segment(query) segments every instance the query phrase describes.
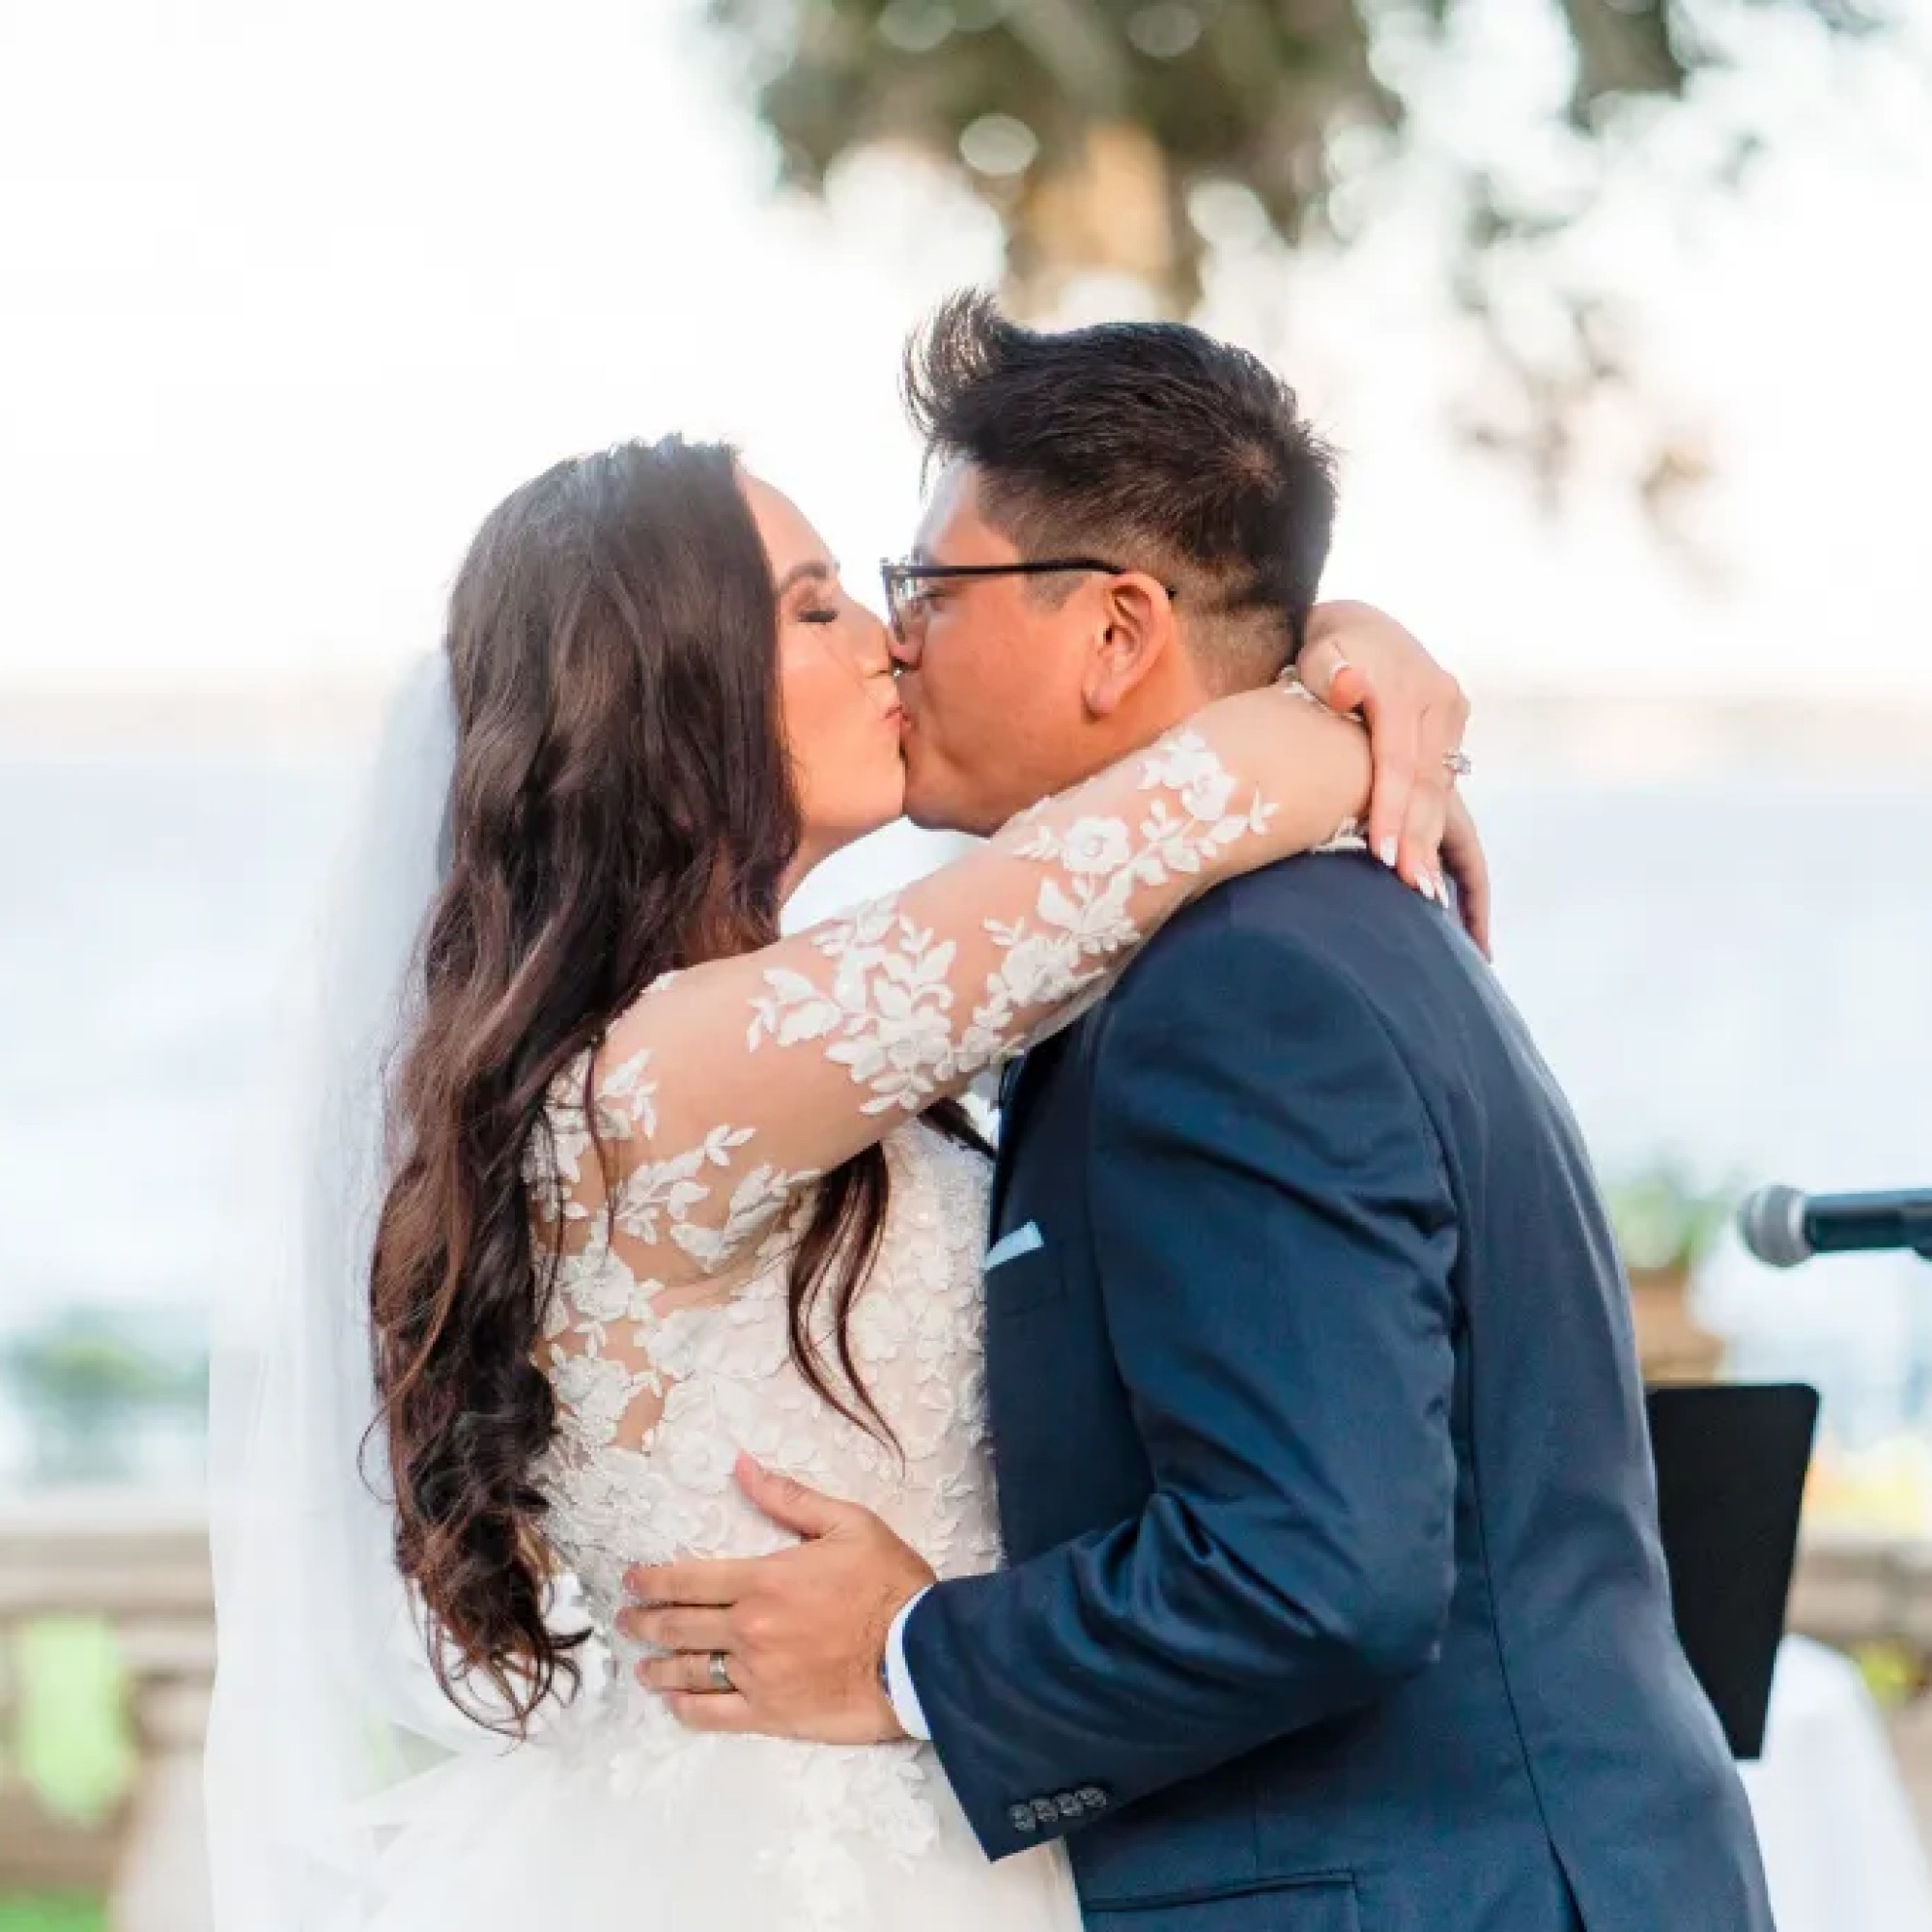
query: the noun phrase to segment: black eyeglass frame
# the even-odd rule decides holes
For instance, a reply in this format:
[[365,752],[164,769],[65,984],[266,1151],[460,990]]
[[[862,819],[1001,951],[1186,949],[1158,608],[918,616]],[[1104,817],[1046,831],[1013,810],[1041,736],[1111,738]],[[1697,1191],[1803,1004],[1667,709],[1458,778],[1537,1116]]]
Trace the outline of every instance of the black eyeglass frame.
[[[980,579],[1007,576],[1036,576],[1073,572],[1096,573],[1112,576],[1129,575],[1132,568],[1091,557],[1077,557],[976,565],[881,561],[881,573],[887,610],[894,635],[902,643],[906,641],[906,627],[901,615],[901,592],[904,587],[921,582],[949,579]],[[1180,594],[1174,586],[1162,584],[1171,602]]]

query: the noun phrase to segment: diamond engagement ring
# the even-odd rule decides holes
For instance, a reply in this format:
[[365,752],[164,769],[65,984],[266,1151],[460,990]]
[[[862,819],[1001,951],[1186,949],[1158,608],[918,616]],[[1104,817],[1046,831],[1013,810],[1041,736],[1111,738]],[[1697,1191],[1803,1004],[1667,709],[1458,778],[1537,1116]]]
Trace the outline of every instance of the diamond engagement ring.
[[722,1651],[713,1651],[708,1658],[708,1674],[713,1690],[721,1694],[730,1694],[736,1688],[729,1674],[727,1654]]
[[1453,779],[1461,779],[1469,777],[1474,770],[1473,761],[1460,748],[1444,754],[1443,762]]

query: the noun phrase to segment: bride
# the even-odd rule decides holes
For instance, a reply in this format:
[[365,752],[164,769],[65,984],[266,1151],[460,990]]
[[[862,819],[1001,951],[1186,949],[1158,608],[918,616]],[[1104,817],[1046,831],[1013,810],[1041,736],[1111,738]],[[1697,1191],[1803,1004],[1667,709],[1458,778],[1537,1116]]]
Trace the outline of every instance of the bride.
[[[636,1655],[612,1630],[628,1564],[767,1550],[781,1539],[732,1484],[738,1453],[876,1509],[945,1576],[989,1569],[1000,1557],[978,1376],[987,1152],[957,1100],[973,1078],[1071,1017],[1172,913],[1220,880],[1332,840],[1367,805],[1372,748],[1361,730],[1284,686],[1215,701],[1184,731],[1034,810],[924,881],[785,939],[779,909],[808,870],[901,811],[898,709],[887,639],[796,508],[718,448],[669,440],[564,462],[516,492],[484,524],[455,583],[445,647],[392,721],[345,944],[324,966],[331,1040],[314,1091],[286,1097],[323,1122],[298,1221],[296,1286],[217,1366],[215,1545],[222,1655],[208,1776],[220,1932],[526,1932],[534,1925],[839,1932],[1072,1932],[1080,1918],[1057,1847],[991,1865],[977,1847],[928,1749],[909,1743],[825,1747],[685,1732],[634,1679]],[[1377,746],[1414,748],[1419,651],[1371,615],[1341,639],[1378,685]]]

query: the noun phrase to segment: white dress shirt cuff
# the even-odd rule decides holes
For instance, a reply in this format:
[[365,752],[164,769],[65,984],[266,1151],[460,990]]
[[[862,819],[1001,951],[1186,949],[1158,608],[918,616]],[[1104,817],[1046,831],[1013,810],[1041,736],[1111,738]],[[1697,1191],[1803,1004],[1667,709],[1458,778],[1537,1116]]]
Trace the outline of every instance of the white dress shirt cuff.
[[929,1743],[931,1734],[907,1663],[905,1653],[905,1631],[909,1618],[932,1586],[927,1586],[911,1599],[898,1612],[890,1629],[886,1652],[886,1688],[898,1721],[910,1738]]

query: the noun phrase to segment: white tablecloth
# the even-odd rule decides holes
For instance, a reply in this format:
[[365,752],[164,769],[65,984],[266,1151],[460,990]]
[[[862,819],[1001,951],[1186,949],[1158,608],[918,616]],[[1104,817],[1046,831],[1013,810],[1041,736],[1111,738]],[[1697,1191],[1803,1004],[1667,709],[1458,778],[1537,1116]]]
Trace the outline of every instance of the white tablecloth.
[[1764,1758],[1741,1767],[1761,1840],[1778,1932],[1932,1932],[1932,1880],[1912,1809],[1876,1708],[1855,1665],[1837,1652],[1802,1638],[1789,1638],[1780,1651],[1774,1683]]

